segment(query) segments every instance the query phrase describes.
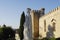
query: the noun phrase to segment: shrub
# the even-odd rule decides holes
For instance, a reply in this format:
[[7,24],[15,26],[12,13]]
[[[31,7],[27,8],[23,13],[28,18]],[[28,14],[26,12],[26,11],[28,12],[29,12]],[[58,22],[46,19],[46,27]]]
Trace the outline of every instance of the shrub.
[[57,40],[54,38],[42,38],[44,39],[40,39],[43,40]]

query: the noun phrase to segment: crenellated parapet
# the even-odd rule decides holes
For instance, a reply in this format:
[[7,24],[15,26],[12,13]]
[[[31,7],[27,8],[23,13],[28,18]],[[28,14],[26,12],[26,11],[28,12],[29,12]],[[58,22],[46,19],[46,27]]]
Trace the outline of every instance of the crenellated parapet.
[[60,7],[58,7],[48,12],[49,13],[51,13],[59,10],[60,8]]
[[37,13],[41,12],[38,10],[32,10],[31,12]]
[[48,13],[41,17],[41,18],[50,14],[59,10],[60,10],[60,6],[56,8],[48,12]]
[[44,15],[45,13],[45,8],[41,8],[40,10],[32,10],[31,13],[33,13],[40,17]]

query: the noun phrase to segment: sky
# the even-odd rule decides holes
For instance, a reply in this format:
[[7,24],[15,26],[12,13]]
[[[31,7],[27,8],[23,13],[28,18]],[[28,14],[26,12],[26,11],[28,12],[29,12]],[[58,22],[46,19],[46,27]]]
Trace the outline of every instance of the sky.
[[15,28],[19,28],[20,22],[21,13],[24,11],[26,15],[27,14],[27,10],[25,9],[30,8],[35,10],[39,10],[41,8],[45,8],[45,13],[47,13],[51,10],[59,6],[60,6],[60,0],[0,0],[0,25],[6,24],[8,26],[12,26],[12,28],[17,29]]

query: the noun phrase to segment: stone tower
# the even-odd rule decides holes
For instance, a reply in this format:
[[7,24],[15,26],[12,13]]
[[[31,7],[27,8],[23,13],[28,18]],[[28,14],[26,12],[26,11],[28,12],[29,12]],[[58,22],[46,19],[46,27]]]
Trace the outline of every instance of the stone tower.
[[32,40],[32,28],[31,19],[31,15],[30,14],[31,10],[32,9],[28,8],[27,9],[28,21],[27,20],[28,24],[27,22],[28,26],[28,32],[29,40]]
[[38,39],[39,37],[39,18],[44,15],[44,10],[46,9],[42,8],[39,10],[33,10],[30,12],[32,24],[32,38],[34,39]]

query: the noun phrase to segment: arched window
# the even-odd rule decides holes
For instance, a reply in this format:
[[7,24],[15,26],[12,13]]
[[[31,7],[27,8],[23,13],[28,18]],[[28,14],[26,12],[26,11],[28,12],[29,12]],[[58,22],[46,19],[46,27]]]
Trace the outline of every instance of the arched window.
[[55,29],[56,25],[56,21],[57,20],[53,19],[52,18],[51,23],[52,21],[53,31],[57,31]]

